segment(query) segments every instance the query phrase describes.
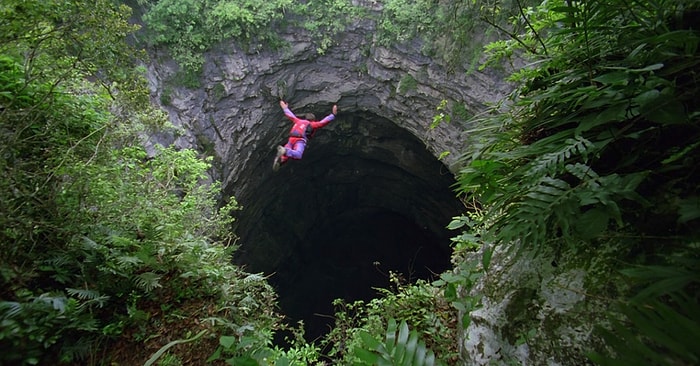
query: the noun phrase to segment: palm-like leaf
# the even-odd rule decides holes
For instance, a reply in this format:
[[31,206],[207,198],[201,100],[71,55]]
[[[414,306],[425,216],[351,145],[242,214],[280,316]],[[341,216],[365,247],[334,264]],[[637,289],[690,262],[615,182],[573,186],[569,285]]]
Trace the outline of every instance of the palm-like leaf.
[[415,330],[410,330],[405,320],[398,324],[394,318],[389,320],[386,330],[384,342],[378,341],[365,331],[360,331],[360,336],[364,347],[355,348],[354,352],[355,356],[360,360],[362,365],[415,366],[427,366],[436,365],[435,354],[426,347],[425,343]]

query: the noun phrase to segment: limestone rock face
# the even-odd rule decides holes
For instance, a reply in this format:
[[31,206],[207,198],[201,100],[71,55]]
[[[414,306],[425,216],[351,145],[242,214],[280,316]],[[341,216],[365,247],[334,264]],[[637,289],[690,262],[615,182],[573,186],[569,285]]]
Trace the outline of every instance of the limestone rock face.
[[[389,49],[373,45],[371,37],[372,25],[359,24],[340,35],[335,45],[320,56],[315,47],[301,32],[286,35],[289,47],[278,51],[261,51],[253,54],[244,52],[231,44],[207,55],[201,88],[194,90],[180,87],[166,88],[161,83],[176,73],[174,64],[160,63],[151,67],[152,87],[157,100],[169,100],[164,107],[169,113],[173,124],[183,129],[180,136],[162,136],[160,142],[172,142],[181,147],[205,147],[222,161],[219,173],[228,193],[242,198],[249,189],[272,174],[267,168],[265,174],[246,174],[258,168],[254,166],[259,160],[270,160],[274,146],[284,142],[289,126],[278,105],[280,98],[285,99],[296,114],[314,113],[319,119],[329,113],[332,104],[339,104],[340,114],[335,126],[330,126],[323,134],[352,133],[344,128],[360,114],[371,121],[374,117],[391,122],[391,127],[406,131],[415,137],[434,158],[446,151],[450,152],[443,161],[449,169],[463,147],[462,133],[464,126],[456,115],[451,123],[444,123],[433,129],[429,126],[437,113],[436,108],[444,98],[451,108],[460,103],[469,114],[481,111],[485,104],[499,100],[510,88],[498,75],[475,73],[467,76],[464,71],[449,72],[439,64],[420,53],[419,45],[409,45],[402,49]],[[330,136],[342,141],[345,136]],[[400,151],[391,151],[395,158]]]
[[[568,255],[560,256],[540,252],[535,256],[530,250],[516,255],[505,248],[496,248],[488,271],[468,290],[463,293],[462,297],[479,297],[481,304],[469,314],[470,322],[463,332],[463,339],[459,342],[463,359],[470,360],[470,365],[516,364],[521,365],[585,365],[591,363],[585,353],[600,345],[592,335],[595,326],[605,323],[607,301],[592,294],[589,282],[595,280],[595,276],[585,270]],[[470,261],[479,263],[482,253],[475,253]]]

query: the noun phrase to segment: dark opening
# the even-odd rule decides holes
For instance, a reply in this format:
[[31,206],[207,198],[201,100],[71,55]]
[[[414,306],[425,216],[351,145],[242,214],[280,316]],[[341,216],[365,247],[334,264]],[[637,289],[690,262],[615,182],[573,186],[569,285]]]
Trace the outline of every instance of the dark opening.
[[454,234],[445,228],[453,216],[462,214],[464,207],[452,190],[454,179],[445,166],[430,153],[419,139],[387,120],[370,114],[345,115],[317,133],[309,143],[302,160],[289,162],[273,175],[270,171],[275,140],[259,165],[262,183],[244,193],[239,200],[243,205],[236,230],[242,239],[237,261],[245,265],[248,271],[272,274],[269,281],[279,292],[281,309],[291,323],[304,320],[307,340],[313,340],[328,332],[333,325],[333,299],[341,298],[349,302],[360,299],[368,300],[378,295],[374,287],[390,287],[389,271],[399,272],[406,282],[429,278],[449,268],[450,239]]
[[406,282],[421,278],[430,278],[432,273],[438,273],[446,268],[449,262],[449,253],[441,249],[440,239],[401,214],[380,209],[364,209],[345,213],[321,223],[317,232],[310,234],[308,247],[300,248],[295,259],[284,264],[271,279],[271,283],[278,289],[281,307],[292,320],[304,319],[308,338],[313,339],[327,332],[333,324],[327,316],[333,316],[332,301],[338,297],[348,301],[369,300],[377,295],[373,287],[389,287],[389,271],[400,273]]

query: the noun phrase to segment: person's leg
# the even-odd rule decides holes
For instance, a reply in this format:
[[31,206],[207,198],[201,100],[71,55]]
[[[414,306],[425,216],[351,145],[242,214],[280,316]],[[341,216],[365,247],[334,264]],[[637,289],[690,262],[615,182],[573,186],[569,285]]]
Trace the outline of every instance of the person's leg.
[[287,147],[286,157],[299,160],[300,159],[301,159],[305,149],[306,142],[302,139],[300,139],[294,143],[292,148],[289,148],[289,146],[284,146]]
[[286,148],[281,146],[277,146],[277,150],[275,158],[273,162],[273,166],[272,167],[273,171],[277,171],[286,160],[287,159],[285,155],[286,153]]
[[285,163],[289,158],[289,152],[293,150],[293,143],[290,141],[288,141],[284,146],[285,151],[280,157],[280,159],[281,163]]

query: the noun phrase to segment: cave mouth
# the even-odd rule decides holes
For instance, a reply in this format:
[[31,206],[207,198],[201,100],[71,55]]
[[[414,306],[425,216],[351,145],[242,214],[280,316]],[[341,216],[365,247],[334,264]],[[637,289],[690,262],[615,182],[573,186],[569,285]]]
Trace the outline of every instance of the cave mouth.
[[[426,149],[421,140],[389,120],[367,112],[345,112],[309,142],[302,161],[289,161],[276,174],[271,172],[273,147],[261,154],[256,174],[262,176],[261,182],[238,196],[243,207],[234,229],[240,238],[236,261],[250,272],[266,274],[278,293],[280,309],[290,323],[305,322],[305,339],[312,341],[326,334],[334,324],[333,299],[342,299],[347,302],[362,300],[368,301],[378,296],[377,288],[391,287],[389,273],[396,272],[406,283],[421,279],[429,280],[450,267],[450,238],[455,234],[445,229],[450,220],[464,211],[464,206],[453,191],[454,177],[442,163]],[[284,136],[272,136],[266,145],[275,146]]]
[[446,270],[449,263],[449,253],[442,249],[443,244],[440,238],[401,214],[380,208],[364,208],[346,212],[334,218],[329,218],[320,224],[318,229],[308,237],[308,246],[299,249],[293,260],[278,268],[277,272],[269,281],[278,291],[281,309],[290,320],[304,320],[307,339],[312,340],[328,332],[333,325],[331,318],[334,314],[333,300],[342,299],[347,302],[358,300],[368,301],[377,296],[377,288],[390,288],[390,272],[396,272],[406,284],[417,279],[430,279],[435,274]]

